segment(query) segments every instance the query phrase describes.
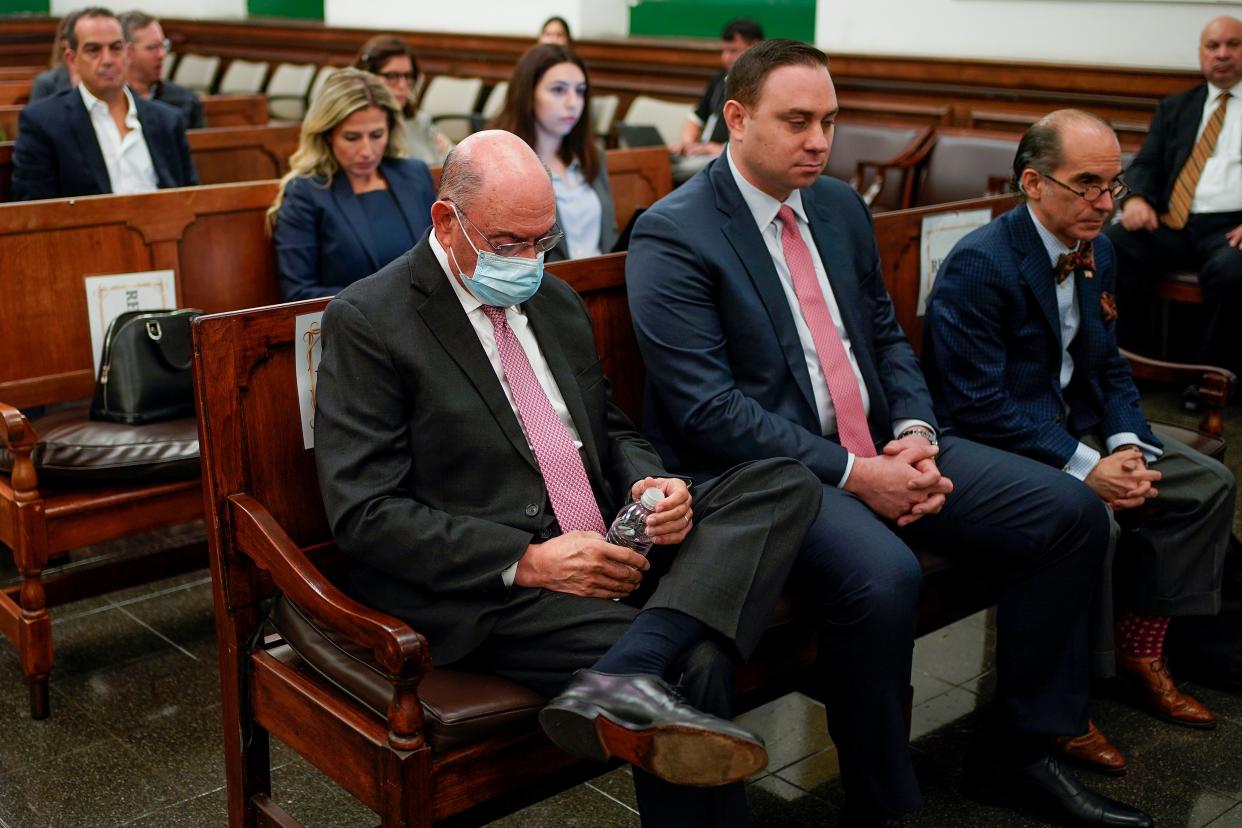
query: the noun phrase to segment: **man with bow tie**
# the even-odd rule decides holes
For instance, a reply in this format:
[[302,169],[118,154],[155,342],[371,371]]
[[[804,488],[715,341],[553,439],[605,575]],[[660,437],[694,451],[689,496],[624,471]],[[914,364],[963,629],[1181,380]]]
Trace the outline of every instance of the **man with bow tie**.
[[[1175,441],[1156,437],[1141,412],[1139,394],[1116,344],[1115,257],[1111,243],[1100,234],[1117,200],[1125,194],[1118,141],[1112,130],[1095,116],[1076,110],[1060,110],[1038,121],[1021,139],[1014,164],[1015,183],[1026,202],[960,241],[944,262],[928,302],[923,357],[938,416],[945,430],[1039,460],[1065,472],[1065,486],[1087,486],[1112,508],[1117,568],[1105,567],[1092,646],[1092,666],[1098,676],[1116,673],[1133,690],[1136,701],[1156,716],[1187,727],[1210,728],[1216,723],[1209,709],[1176,688],[1163,661],[1163,640],[1170,616],[1215,614],[1219,610],[1222,569],[1233,520],[1236,482],[1228,468]],[[1062,755],[1110,774],[1124,771],[1124,760],[1092,726],[1085,734],[1059,744]],[[1115,651],[1111,637],[1113,597],[1121,611],[1115,629]]]

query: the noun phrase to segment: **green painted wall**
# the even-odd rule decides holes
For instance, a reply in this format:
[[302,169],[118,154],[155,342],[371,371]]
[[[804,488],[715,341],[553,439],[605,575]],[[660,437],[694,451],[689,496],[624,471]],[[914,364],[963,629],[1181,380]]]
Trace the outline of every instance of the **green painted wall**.
[[304,19],[322,21],[324,18],[324,0],[247,0],[248,14],[250,18],[263,17]]
[[768,37],[784,37],[810,42],[814,41],[816,0],[767,0],[763,2],[740,0],[640,0],[630,10],[630,31],[631,35],[682,36],[718,38],[725,23],[736,17],[747,17],[760,23]]
[[23,13],[29,13],[39,15],[48,15],[50,11],[50,0],[0,0],[0,15],[5,15]]

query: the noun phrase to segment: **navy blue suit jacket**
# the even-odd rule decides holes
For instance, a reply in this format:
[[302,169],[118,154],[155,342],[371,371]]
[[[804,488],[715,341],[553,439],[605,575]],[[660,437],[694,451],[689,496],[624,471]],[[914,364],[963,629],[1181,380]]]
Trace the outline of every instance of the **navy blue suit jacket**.
[[1096,271],[1090,280],[1081,273],[1074,275],[1081,322],[1069,351],[1074,360],[1074,378],[1066,389],[1059,388],[1062,347],[1054,270],[1025,203],[962,239],[943,262],[927,304],[923,358],[941,422],[949,431],[1062,468],[1074,454],[1080,437],[1090,432],[1104,438],[1116,433],[1133,432],[1150,445],[1161,446],[1141,412],[1139,395],[1116,344],[1114,320],[1106,320],[1103,308],[1115,290],[1115,257],[1111,243],[1103,234],[1094,241]]
[[[740,462],[782,456],[798,458],[826,483],[835,485],[844,474],[848,455],[844,448],[822,436],[806,364],[791,312],[761,233],[732,176],[724,155],[644,213],[636,223],[627,259],[626,278],[630,306],[645,365],[644,428],[669,468],[698,477],[719,472]],[[800,192],[813,233],[870,397],[870,426],[877,443],[892,440],[892,421],[912,417],[935,424],[930,398],[918,363],[896,317],[884,283],[869,211],[853,189],[834,179],[824,177]]]
[[[112,193],[106,165],[87,111],[75,86],[22,108],[14,154],[14,167],[12,179],[12,198],[16,201]],[[184,118],[178,110],[160,102],[145,100],[135,95],[136,111],[161,189],[197,185],[198,179],[186,138]]]
[[[364,210],[344,173],[337,173],[327,188],[321,180],[298,176],[289,180],[273,231],[282,294],[289,300],[331,296],[347,285],[378,271],[389,262],[378,260],[375,240]],[[430,209],[437,195],[428,167],[419,160],[384,158],[379,166],[412,238],[418,240],[430,225]]]

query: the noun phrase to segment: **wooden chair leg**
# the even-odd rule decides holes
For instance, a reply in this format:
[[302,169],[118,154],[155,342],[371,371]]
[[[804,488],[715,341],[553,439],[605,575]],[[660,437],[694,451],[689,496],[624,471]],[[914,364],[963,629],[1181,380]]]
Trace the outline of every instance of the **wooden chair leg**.
[[30,714],[32,719],[37,720],[47,718],[50,714],[49,689],[49,683],[47,675],[40,678],[32,678],[28,680],[30,699]]
[[20,614],[18,619],[17,642],[21,666],[29,684],[31,717],[35,719],[46,718],[50,712],[48,682],[53,663],[51,620],[46,607],[46,595],[42,579],[42,574],[47,562],[46,548],[31,548],[35,544],[22,544],[15,552],[15,562],[23,578],[19,593]]
[[426,745],[413,751],[391,750],[386,753],[383,772],[393,782],[385,786],[386,795],[381,815],[381,828],[430,828],[433,824],[433,797],[431,750]]

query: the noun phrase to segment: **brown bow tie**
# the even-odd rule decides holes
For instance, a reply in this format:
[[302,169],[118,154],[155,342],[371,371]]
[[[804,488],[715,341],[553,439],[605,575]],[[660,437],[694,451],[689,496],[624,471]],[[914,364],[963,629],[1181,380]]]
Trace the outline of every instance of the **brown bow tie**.
[[1057,284],[1063,283],[1074,271],[1079,269],[1083,270],[1085,278],[1092,278],[1094,268],[1093,247],[1090,243],[1080,244],[1078,249],[1059,256],[1056,264]]

